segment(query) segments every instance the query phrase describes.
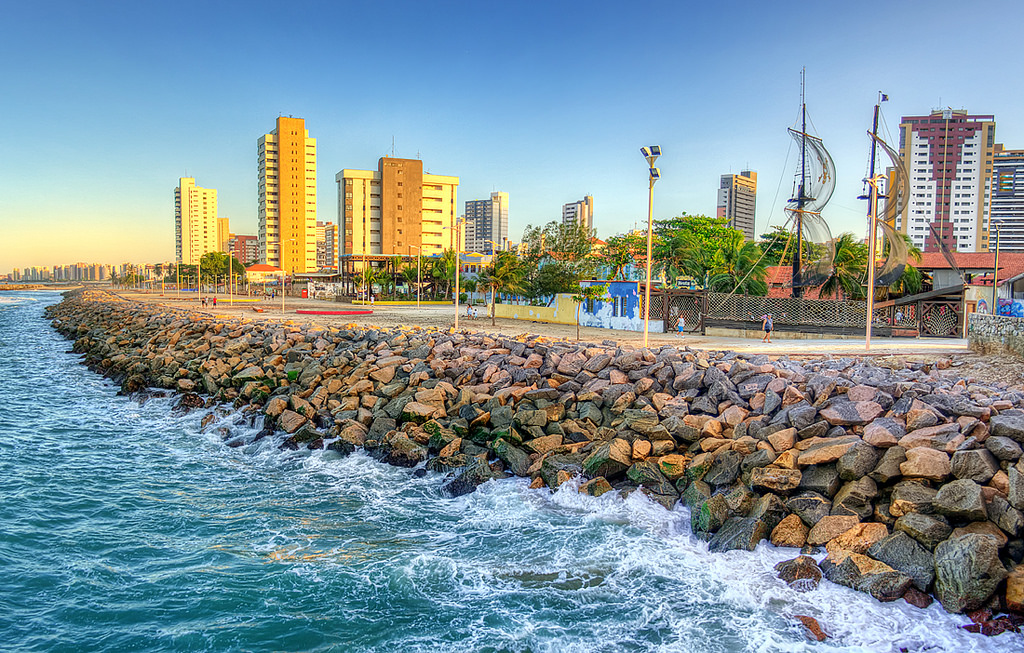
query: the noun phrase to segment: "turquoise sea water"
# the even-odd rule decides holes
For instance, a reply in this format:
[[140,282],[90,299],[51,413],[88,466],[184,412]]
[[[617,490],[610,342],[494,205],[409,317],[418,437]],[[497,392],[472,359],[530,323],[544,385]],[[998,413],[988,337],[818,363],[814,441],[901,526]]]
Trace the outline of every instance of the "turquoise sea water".
[[[441,477],[382,465],[363,455],[281,451],[278,437],[230,448],[225,439],[254,436],[260,426],[224,409],[205,430],[199,424],[205,412],[178,413],[171,397],[140,402],[116,395],[116,386],[86,369],[42,316],[43,307],[60,299],[56,293],[0,293],[0,649],[23,651],[805,651],[1002,651],[1021,642],[1006,635],[990,640],[957,630],[963,618],[946,615],[937,604],[922,612],[901,602],[882,605],[861,594],[825,583],[813,592],[798,593],[774,578],[772,565],[797,553],[763,546],[756,551],[713,555],[690,534],[685,509],[669,512],[639,496],[589,498],[566,487],[554,494],[529,489],[523,480],[490,482],[473,494],[451,500],[440,493]],[[792,614],[814,615],[834,637],[824,644],[807,642]]]

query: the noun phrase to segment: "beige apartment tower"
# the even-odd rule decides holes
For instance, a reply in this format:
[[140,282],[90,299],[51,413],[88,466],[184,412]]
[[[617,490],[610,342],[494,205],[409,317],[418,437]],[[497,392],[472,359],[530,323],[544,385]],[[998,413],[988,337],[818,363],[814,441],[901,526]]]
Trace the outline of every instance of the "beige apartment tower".
[[594,228],[593,225],[594,201],[593,196],[587,195],[581,200],[563,205],[562,214],[562,218],[563,224],[569,224],[574,222],[578,222],[585,227],[588,233]]
[[258,138],[259,183],[258,188],[259,249],[261,262],[280,267],[288,273],[316,272],[316,140],[309,137],[302,118],[278,117],[275,130]]
[[420,252],[427,257],[455,247],[456,200],[459,177],[425,174],[421,159],[380,158],[377,171],[344,169],[337,173],[338,195],[339,257],[414,255]]
[[174,190],[175,206],[175,235],[176,261],[183,264],[195,265],[205,253],[219,251],[217,207],[217,190],[197,187],[194,178],[179,178],[179,186]]
[[742,231],[746,240],[751,241],[755,240],[755,213],[756,207],[757,173],[749,170],[744,170],[739,175],[729,174],[721,176],[717,199],[717,217],[727,219],[729,227]]

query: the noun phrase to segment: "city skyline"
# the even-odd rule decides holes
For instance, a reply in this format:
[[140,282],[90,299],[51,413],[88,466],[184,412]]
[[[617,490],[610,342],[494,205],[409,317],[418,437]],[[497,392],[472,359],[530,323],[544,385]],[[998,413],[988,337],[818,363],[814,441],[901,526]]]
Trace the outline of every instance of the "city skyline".
[[[653,207],[656,220],[686,212],[714,215],[719,177],[749,168],[759,174],[756,233],[783,222],[795,161],[786,132],[799,115],[799,69],[807,67],[807,103],[814,133],[822,137],[836,161],[838,185],[825,216],[835,231],[863,235],[865,204],[856,200],[866,171],[871,110],[880,90],[890,95],[882,110],[889,141],[898,135],[899,119],[946,107],[995,116],[997,141],[1010,149],[1024,148],[1024,119],[1016,110],[1022,94],[993,63],[1013,55],[1014,32],[1023,12],[1014,2],[978,2],[978,10],[992,17],[983,39],[964,29],[963,48],[939,66],[919,63],[918,48],[895,35],[957,28],[953,2],[864,3],[829,8],[807,3],[737,3],[725,30],[719,10],[703,4],[669,3],[630,7],[605,2],[510,5],[495,9],[457,2],[438,7],[400,2],[381,8],[312,3],[280,17],[281,52],[268,58],[258,34],[272,5],[265,3],[218,3],[198,21],[172,7],[116,4],[33,3],[11,6],[5,16],[11,28],[0,50],[13,65],[3,71],[6,116],[19,127],[0,136],[0,271],[72,260],[163,261],[174,259],[174,206],[169,198],[179,177],[193,177],[218,190],[220,211],[234,233],[257,234],[257,177],[253,143],[280,116],[301,116],[318,143],[317,220],[336,221],[335,173],[390,154],[430,162],[427,171],[459,176],[461,198],[479,198],[501,189],[516,202],[508,233],[516,241],[525,227],[559,220],[561,206],[591,193],[602,206],[594,226],[602,239],[644,224],[648,175],[638,147],[657,143],[664,151]],[[481,80],[499,80],[502,90],[493,103],[467,101]],[[356,91],[339,83],[346,66],[375,68]],[[495,25],[484,43],[471,37],[477,28]],[[407,73],[409,59],[418,61],[419,73]],[[601,46],[580,48],[581,39]]]

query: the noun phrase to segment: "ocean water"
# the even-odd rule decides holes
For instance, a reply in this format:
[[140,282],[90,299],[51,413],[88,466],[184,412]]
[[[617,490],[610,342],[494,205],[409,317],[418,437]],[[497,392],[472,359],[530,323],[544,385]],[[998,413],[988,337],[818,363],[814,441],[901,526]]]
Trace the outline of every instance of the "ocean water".
[[[363,455],[282,451],[274,437],[231,448],[225,439],[251,439],[261,426],[223,409],[205,430],[200,424],[204,411],[181,414],[170,397],[140,402],[117,396],[115,385],[86,369],[42,316],[43,307],[60,299],[56,293],[0,293],[0,649],[25,651],[769,651],[1007,651],[1021,644],[1012,634],[989,639],[959,630],[965,618],[948,615],[936,604],[923,612],[900,601],[883,605],[864,595],[826,582],[810,593],[793,591],[774,577],[773,564],[797,554],[763,545],[755,551],[713,555],[690,533],[685,509],[669,512],[640,496],[590,498],[567,486],[554,493],[529,489],[523,480],[490,482],[471,495],[452,499],[440,494],[441,477],[382,465]],[[793,614],[813,615],[833,637],[824,643],[807,641]]]

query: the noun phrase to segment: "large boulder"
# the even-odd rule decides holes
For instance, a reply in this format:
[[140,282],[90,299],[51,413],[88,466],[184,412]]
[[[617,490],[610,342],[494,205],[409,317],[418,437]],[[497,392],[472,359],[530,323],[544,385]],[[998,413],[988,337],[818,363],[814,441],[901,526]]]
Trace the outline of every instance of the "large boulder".
[[1024,443],[1024,415],[1005,415],[1001,414],[991,418],[989,424],[991,435],[1008,437],[1020,443]]
[[934,509],[938,513],[954,519],[961,519],[971,521],[980,521],[988,518],[981,486],[969,479],[961,479],[944,484],[937,493],[932,503]]
[[856,516],[838,515],[831,515],[823,517],[816,523],[812,526],[807,539],[807,543],[813,546],[823,545],[859,524],[860,520]]
[[988,451],[992,453],[994,457],[1001,461],[1015,462],[1022,457],[1022,446],[1012,439],[1004,436],[990,436],[985,441],[985,446]]
[[798,458],[798,464],[802,467],[835,462],[856,444],[863,441],[855,435],[833,438],[828,438],[814,444],[800,454]]
[[968,479],[977,483],[986,483],[1000,470],[999,462],[988,449],[973,449],[954,452],[951,463],[952,475],[958,479]]
[[864,555],[838,549],[831,552],[819,565],[825,577],[835,583],[868,593],[879,601],[893,601],[902,597],[913,581],[909,576],[892,568],[888,565]]
[[999,559],[997,546],[992,538],[977,534],[968,534],[946,540],[936,547],[934,556],[935,568],[935,595],[948,612],[961,613],[982,607],[993,594],[998,586],[1007,576],[1007,571]]
[[934,578],[934,564],[932,554],[914,539],[902,531],[898,531],[874,544],[867,551],[868,555],[911,577],[915,587],[922,591],[927,592]]
[[866,476],[858,480],[847,482],[834,497],[831,515],[855,515],[862,520],[867,519],[873,515],[874,511],[872,500],[878,495],[876,483],[870,478]]
[[629,442],[620,438],[615,438],[598,446],[583,462],[583,470],[590,478],[602,476],[608,479],[622,476],[632,463],[632,448]]
[[800,591],[806,591],[816,588],[822,577],[822,572],[813,558],[801,555],[794,559],[783,561],[775,565],[774,569],[777,573],[777,577],[785,582],[791,587]]
[[875,467],[879,459],[878,449],[864,442],[858,442],[839,458],[837,462],[837,468],[840,478],[847,481],[856,481],[869,474]]
[[734,517],[728,519],[709,541],[709,552],[721,552],[736,549],[740,550],[753,551],[761,540],[767,538],[770,532],[767,526],[761,519]]
[[833,401],[830,406],[820,411],[821,417],[833,425],[859,425],[868,424],[883,413],[883,408],[876,401]]
[[428,451],[426,447],[410,439],[403,434],[396,437],[389,443],[389,449],[384,461],[395,466],[406,467],[414,467],[427,459]]
[[638,486],[643,487],[656,494],[674,497],[678,497],[678,493],[675,487],[661,472],[657,464],[652,460],[646,460],[635,463],[629,467],[626,473],[627,478]]
[[457,470],[456,476],[442,486],[442,491],[451,497],[456,497],[473,492],[480,484],[497,477],[486,462],[477,456],[469,458],[466,464]]
[[891,502],[889,510],[890,514],[897,518],[912,512],[927,513],[933,512],[932,503],[936,494],[936,490],[926,486],[918,481],[903,481],[894,486],[891,496]]
[[[578,476],[584,472],[582,454],[550,454],[543,459],[540,471],[540,476],[548,487],[554,489],[560,485],[559,478]],[[595,478],[603,475],[591,475]]]
[[772,530],[771,537],[772,544],[777,547],[786,547],[801,548],[806,544],[807,536],[810,530],[796,514],[790,514],[780,521],[778,525]]
[[1010,467],[1007,473],[1008,483],[1008,490],[1007,497],[1011,505],[1018,510],[1024,510],[1024,471],[1020,462],[1016,466]]
[[523,477],[528,475],[530,466],[529,456],[526,452],[503,439],[498,439],[493,443],[492,448],[496,456],[504,462],[505,462],[508,470],[517,476]]
[[824,464],[810,466],[803,468],[799,486],[799,490],[814,492],[830,498],[834,496],[841,486],[841,480],[835,464]]
[[832,506],[832,502],[828,499],[814,492],[803,492],[791,498],[786,502],[786,506],[791,512],[799,517],[808,527],[812,527],[822,519],[830,514]]
[[762,467],[751,469],[750,480],[751,489],[764,491],[765,490],[781,494],[787,494],[797,488],[801,481],[801,472],[797,469],[785,469]]
[[951,469],[949,457],[945,452],[927,447],[914,447],[906,451],[907,460],[899,466],[903,476],[910,478],[921,478],[934,481],[942,481],[950,475]]
[[744,456],[737,451],[729,450],[724,450],[715,454],[714,460],[711,465],[703,480],[710,485],[717,486],[730,485],[740,476],[740,465]]
[[691,509],[691,530],[698,535],[716,532],[730,517],[728,504],[723,494],[715,494]]
[[940,516],[914,512],[910,512],[898,518],[894,525],[894,531],[904,532],[929,550],[933,550],[940,543],[946,540],[951,534],[953,529],[945,519]]

